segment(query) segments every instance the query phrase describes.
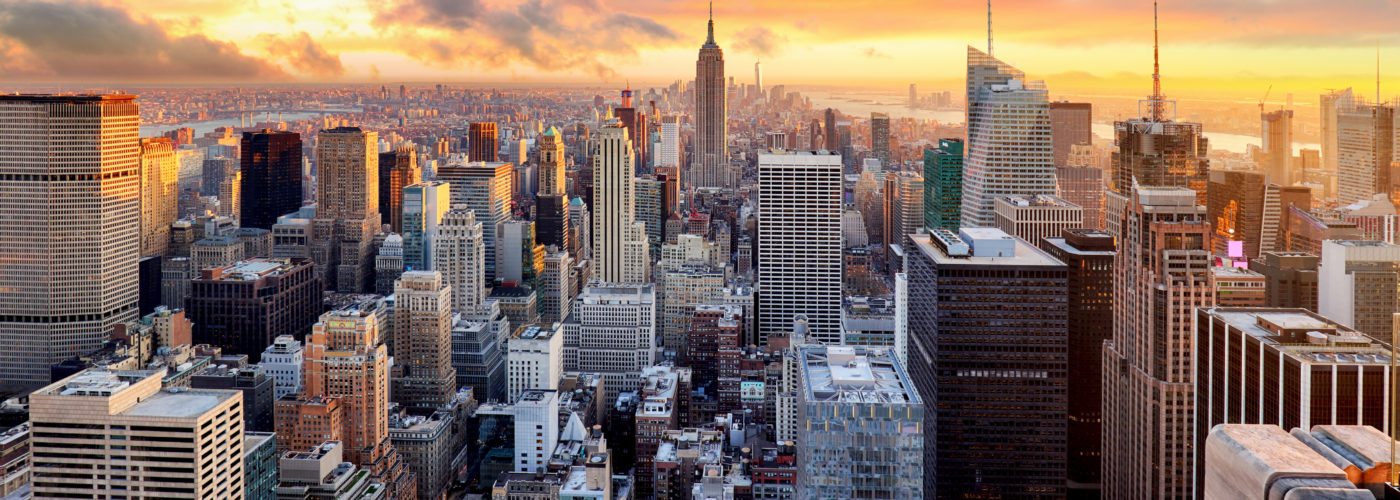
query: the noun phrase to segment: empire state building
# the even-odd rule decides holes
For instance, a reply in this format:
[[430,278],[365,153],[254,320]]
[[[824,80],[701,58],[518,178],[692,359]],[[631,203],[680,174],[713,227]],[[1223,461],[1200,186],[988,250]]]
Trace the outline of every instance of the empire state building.
[[708,27],[708,35],[705,44],[700,48],[696,66],[695,91],[695,144],[689,179],[690,184],[697,187],[728,187],[730,183],[726,145],[727,129],[727,109],[723,54],[721,48],[715,43],[714,34],[713,11],[711,6],[711,15]]

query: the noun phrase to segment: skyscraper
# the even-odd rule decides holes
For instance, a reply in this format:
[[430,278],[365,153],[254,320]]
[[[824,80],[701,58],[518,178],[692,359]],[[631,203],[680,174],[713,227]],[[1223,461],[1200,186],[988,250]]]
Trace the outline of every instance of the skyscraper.
[[1094,492],[1101,488],[1103,357],[1103,342],[1112,338],[1114,269],[1116,254],[1115,237],[1105,232],[1091,229],[1071,229],[1063,232],[1062,237],[1043,238],[1039,243],[1040,248],[1067,265],[1067,305],[1070,312],[1067,319],[1068,352],[1067,389],[1068,402],[1067,449],[1067,479],[1072,498],[1083,490]]
[[689,185],[702,187],[728,187],[727,120],[727,89],[725,85],[723,52],[714,39],[713,13],[711,8],[707,39],[700,49],[696,65],[695,92],[695,124],[694,155],[691,161]]
[[[1295,175],[1290,166],[1292,155],[1293,129],[1292,131],[1293,110],[1281,110],[1265,113],[1261,109],[1262,135],[1262,148],[1263,160],[1260,164],[1260,169],[1265,175],[1267,181],[1285,186],[1292,185]],[[1297,172],[1295,176],[1301,179],[1301,172]]]
[[97,349],[117,325],[137,319],[140,246],[140,170],[139,114],[135,95],[0,95],[0,176],[0,235],[0,253],[6,261],[0,268],[0,346],[0,379],[6,382],[39,383],[49,381],[49,364]]
[[422,169],[418,164],[417,151],[410,146],[403,146],[394,151],[379,153],[379,211],[381,215],[381,223],[390,224],[391,232],[402,233],[402,223],[404,187],[423,181]]
[[497,155],[499,147],[498,140],[497,124],[493,122],[471,122],[469,126],[469,141],[470,151],[468,157],[470,161],[479,162],[498,162]]
[[1321,152],[1322,170],[1337,173],[1339,164],[1339,139],[1338,117],[1341,112],[1350,112],[1357,104],[1351,88],[1342,89],[1319,95],[1320,115]]
[[[994,199],[999,196],[1053,194],[1055,187],[1051,122],[1049,112],[1048,91],[1042,81],[1026,81],[1023,72],[970,46],[967,54],[967,150],[963,178],[961,225],[965,227],[991,227],[994,222]],[[1016,144],[1013,149],[1005,144]]]
[[434,408],[449,404],[456,391],[456,375],[451,364],[452,288],[437,271],[406,271],[395,285],[394,326],[394,367],[396,371],[393,393],[395,402],[411,407]]
[[1083,210],[1083,227],[1098,229],[1104,229],[1104,213],[1105,193],[1103,171],[1097,168],[1086,166],[1066,166],[1056,165],[1056,196],[1070,203],[1080,206]]
[[306,259],[250,259],[227,266],[204,270],[198,277],[190,281],[190,297],[185,301],[187,317],[194,323],[193,340],[195,344],[207,344],[221,348],[225,354],[247,354],[251,362],[258,362],[263,349],[282,335],[304,337],[322,310],[322,285],[314,275],[311,262]]
[[654,159],[655,167],[679,168],[681,152],[679,142],[679,125],[677,117],[672,114],[661,118],[661,146]]
[[924,200],[924,225],[927,229],[942,228],[956,231],[960,226],[964,145],[962,139],[940,139],[938,149],[925,149],[923,158]]
[[[87,370],[31,393],[29,410],[33,428],[46,430],[32,433],[29,445],[35,458],[51,454],[64,457],[62,461],[34,460],[33,499],[70,498],[77,495],[108,497],[112,496],[199,499],[244,499],[244,444],[241,393],[230,390],[161,388],[164,371],[109,371]],[[176,466],[177,457],[202,457]],[[120,469],[104,470],[111,462],[121,462]],[[159,448],[159,453],[141,453],[147,447]],[[116,478],[109,478],[107,472],[116,472]]]
[[[382,311],[358,303],[322,314],[307,339],[304,351],[304,390],[297,399],[284,398],[277,403],[278,437],[287,436],[289,442],[307,441],[305,436],[323,432],[318,425],[306,425],[318,420],[322,423],[340,421],[339,434],[345,445],[345,460],[368,470],[371,476],[385,483],[391,498],[414,498],[416,479],[399,457],[388,437],[389,401],[389,357],[387,347],[379,341]],[[320,402],[337,401],[338,418],[320,419],[302,418],[316,413]]]
[[1207,220],[1211,223],[1214,234],[1211,247],[1216,255],[1239,257],[1230,254],[1232,245],[1242,248],[1243,257],[1248,260],[1258,257],[1261,250],[1261,242],[1264,237],[1264,220],[1267,215],[1265,204],[1266,188],[1265,173],[1258,172],[1221,170],[1210,172],[1207,205]]
[[511,178],[513,167],[511,163],[491,163],[474,161],[468,162],[457,156],[448,159],[448,164],[438,168],[438,180],[448,182],[451,186],[451,208],[463,207],[474,212],[477,221],[481,222],[485,252],[486,280],[496,280],[497,252],[497,240],[503,224],[511,218]]
[[966,498],[1015,491],[1022,498],[1062,498],[1066,495],[1067,273],[1065,264],[1037,248],[994,228],[964,228],[957,234],[940,228],[929,234],[911,235],[905,266],[908,282],[909,367],[921,397],[938,403],[933,411],[935,422],[924,434],[925,495],[938,498]]
[[557,128],[551,126],[546,132],[539,137],[537,162],[539,170],[539,196],[558,195],[566,195],[565,148],[562,135]]
[[564,370],[600,374],[604,381],[603,385],[609,406],[615,401],[619,393],[638,390],[642,370],[655,364],[658,358],[656,344],[657,306],[654,288],[652,284],[611,284],[592,281],[580,294],[574,304],[572,313],[564,324]]
[[892,171],[896,170],[891,163],[890,150],[890,143],[889,116],[884,113],[875,112],[871,114],[871,150],[873,155],[878,159],[885,170]]
[[807,499],[848,498],[889,498],[912,499],[935,498],[934,491],[926,488],[933,472],[925,466],[926,436],[934,430],[925,418],[931,411],[915,388],[913,379],[891,350],[848,346],[804,346],[796,351],[798,407],[798,493],[794,498]]
[[1393,331],[1392,315],[1400,311],[1400,245],[1377,241],[1323,240],[1318,272],[1318,313],[1379,340],[1389,340]]
[[485,300],[486,295],[485,248],[482,223],[478,222],[473,211],[459,207],[445,212],[434,236],[433,255],[433,269],[441,273],[446,284],[452,287],[452,311],[471,315],[477,313]]
[[178,199],[177,180],[177,167],[173,144],[169,138],[140,139],[141,153],[140,191],[141,195],[140,221],[141,231],[140,255],[164,256],[168,251],[170,240],[170,226],[177,218],[177,203]]
[[434,251],[432,243],[444,214],[448,211],[450,200],[450,184],[439,181],[431,181],[411,184],[402,188],[400,211],[402,215],[400,223],[401,229],[400,234],[403,238],[404,269],[417,270],[425,270],[432,269]]
[[841,219],[842,167],[839,155],[816,152],[790,152],[786,153],[760,153],[758,160],[759,193],[758,250],[758,337],[767,338],[789,332],[796,316],[806,314],[812,339],[839,345],[842,278]]
[[634,175],[649,173],[650,167],[647,152],[649,129],[647,125],[645,112],[639,112],[632,104],[633,91],[629,88],[621,92],[621,105],[613,110],[615,116],[623,127],[627,129],[627,136],[634,155]]
[[1092,143],[1092,105],[1088,103],[1081,103],[1058,101],[1050,103],[1050,115],[1052,134],[1053,165],[1057,167],[1066,165],[1072,146],[1079,145],[1088,145]]
[[318,162],[317,181],[317,205],[315,217],[312,222],[314,229],[310,250],[317,267],[317,274],[329,288],[345,292],[360,292],[373,288],[373,269],[372,240],[380,228],[378,174],[377,132],[364,131],[357,127],[339,127],[320,131],[317,138],[316,157]]
[[837,151],[840,143],[838,135],[835,109],[827,108],[824,112],[823,133],[823,143],[821,149],[829,151]]
[[1369,200],[1376,194],[1383,193],[1395,200],[1400,200],[1396,184],[1400,179],[1392,175],[1391,164],[1394,158],[1395,107],[1380,105],[1359,105],[1350,110],[1340,111],[1337,120],[1337,149],[1338,159],[1337,182],[1337,201],[1341,207],[1364,200]]
[[634,218],[635,190],[633,176],[634,154],[629,141],[627,129],[618,122],[603,127],[599,132],[599,152],[593,157],[594,189],[592,244],[594,261],[593,272],[594,279],[617,283],[639,283],[647,281],[649,274],[645,271],[649,262],[645,224],[636,222]]
[[1198,307],[1214,306],[1215,292],[1211,269],[1210,226],[1194,192],[1184,187],[1136,186],[1131,198],[1109,194],[1109,226],[1115,230],[1119,246],[1115,263],[1113,340],[1103,345],[1103,439],[1102,474],[1104,498],[1191,498],[1193,494],[1190,458],[1194,439],[1191,418],[1194,400],[1192,312]]
[[882,232],[884,251],[889,252],[890,245],[904,245],[905,235],[916,233],[923,227],[925,212],[923,204],[925,199],[925,180],[916,172],[890,172],[885,178],[884,196],[886,209],[882,221],[884,225]]
[[264,129],[259,132],[244,132],[240,143],[242,183],[240,191],[240,226],[270,230],[280,216],[298,211],[302,204],[302,142],[299,133]]

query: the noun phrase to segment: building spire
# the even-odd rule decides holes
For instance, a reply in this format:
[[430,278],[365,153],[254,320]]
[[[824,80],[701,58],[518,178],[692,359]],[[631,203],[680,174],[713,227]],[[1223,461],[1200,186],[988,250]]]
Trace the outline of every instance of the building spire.
[[991,0],[987,0],[987,45],[988,49],[987,52],[988,56],[994,56],[993,51],[993,42],[992,19],[992,5]]
[[709,17],[708,28],[707,45],[715,45],[714,34],[713,11],[713,4],[712,0],[709,4]]
[[1158,4],[1154,0],[1154,59],[1153,82],[1153,92],[1149,99],[1151,102],[1151,112],[1153,121],[1162,121],[1164,112],[1164,97],[1161,90],[1159,56],[1158,21]]

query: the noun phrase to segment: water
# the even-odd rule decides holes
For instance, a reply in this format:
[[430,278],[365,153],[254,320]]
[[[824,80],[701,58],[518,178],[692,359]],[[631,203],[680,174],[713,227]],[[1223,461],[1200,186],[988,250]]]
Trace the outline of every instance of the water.
[[[964,112],[960,110],[938,110],[910,109],[905,104],[907,98],[890,94],[847,92],[833,92],[810,91],[802,93],[811,99],[814,109],[834,108],[848,115],[867,116],[872,112],[880,112],[888,114],[893,120],[904,117],[937,121],[943,124],[961,124],[964,120]],[[1204,136],[1209,140],[1211,149],[1219,149],[1239,153],[1246,153],[1250,145],[1259,146],[1262,140],[1256,136],[1205,131]],[[1109,140],[1113,138],[1113,127],[1111,123],[1093,123],[1092,130],[1096,136]],[[1302,149],[1320,150],[1320,144],[1295,142],[1293,146],[1295,155]],[[865,100],[865,102],[854,102],[847,99]]]
[[[193,121],[176,124],[144,125],[140,127],[142,137],[152,137],[178,128],[187,127],[194,129],[194,137],[199,137],[220,127],[238,127],[240,121],[235,117],[208,120]],[[362,109],[327,109],[323,111],[282,112],[281,116],[282,120],[288,122],[318,118],[327,115],[362,112]],[[249,124],[266,121],[268,117],[267,111],[248,114]],[[271,112],[272,120],[277,119],[277,112]]]
[[[1261,146],[1261,138],[1254,136],[1206,131],[1202,134],[1208,139],[1211,148],[1240,153],[1246,153],[1249,145]],[[1112,123],[1093,123],[1092,128],[1093,134],[1111,141],[1114,135]],[[1298,155],[1301,149],[1308,149],[1321,150],[1319,143],[1303,143],[1295,142],[1293,146],[1294,154]]]

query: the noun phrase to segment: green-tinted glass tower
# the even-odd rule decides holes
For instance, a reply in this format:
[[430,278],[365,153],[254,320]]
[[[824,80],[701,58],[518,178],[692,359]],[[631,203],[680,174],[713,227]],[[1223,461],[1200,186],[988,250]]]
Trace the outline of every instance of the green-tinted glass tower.
[[924,149],[924,224],[928,229],[941,228],[957,231],[960,223],[962,196],[962,176],[964,152],[964,144],[961,138],[940,139],[938,149]]

